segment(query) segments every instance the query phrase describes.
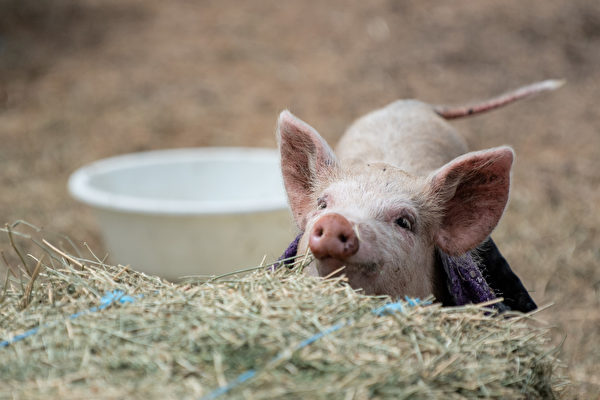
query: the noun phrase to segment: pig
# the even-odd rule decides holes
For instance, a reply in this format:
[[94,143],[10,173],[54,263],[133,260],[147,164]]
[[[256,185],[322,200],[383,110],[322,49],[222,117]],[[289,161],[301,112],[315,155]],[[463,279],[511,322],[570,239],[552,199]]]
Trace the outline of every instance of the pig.
[[370,295],[408,296],[424,298],[430,295],[442,300],[447,294],[443,270],[436,259],[438,253],[459,257],[473,252],[487,240],[503,215],[509,197],[511,169],[515,155],[512,148],[505,146],[470,152],[465,141],[446,120],[482,113],[534,94],[561,86],[561,81],[550,80],[532,84],[471,106],[453,107],[434,106],[415,100],[399,100],[359,118],[349,127],[336,146],[335,152],[313,127],[286,110],[281,112],[277,124],[277,135],[283,180],[293,218],[301,233],[297,243],[298,255],[310,251],[315,259],[304,269],[310,274],[325,277],[343,275],[351,287]]

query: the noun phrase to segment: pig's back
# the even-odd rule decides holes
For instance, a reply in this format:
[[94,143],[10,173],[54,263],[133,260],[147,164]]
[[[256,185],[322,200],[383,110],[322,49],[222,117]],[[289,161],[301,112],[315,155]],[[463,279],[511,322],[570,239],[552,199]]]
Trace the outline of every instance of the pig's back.
[[343,164],[362,164],[372,162],[384,162],[395,166],[413,175],[425,175],[464,153],[468,151],[466,143],[453,127],[435,113],[430,105],[414,100],[399,100],[383,108],[370,113],[359,119],[350,126],[337,145],[336,153]]

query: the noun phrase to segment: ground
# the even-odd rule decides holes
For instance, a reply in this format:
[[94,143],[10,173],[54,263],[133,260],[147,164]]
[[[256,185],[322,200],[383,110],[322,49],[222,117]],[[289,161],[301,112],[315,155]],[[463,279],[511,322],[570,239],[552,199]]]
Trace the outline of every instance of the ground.
[[600,309],[600,109],[597,105],[600,82],[600,2],[589,0],[551,0],[484,2],[461,0],[452,2],[418,1],[237,1],[79,0],[0,0],[0,221],[4,223],[22,219],[88,243],[102,254],[102,243],[90,210],[68,197],[65,184],[70,173],[83,164],[107,156],[141,150],[194,146],[275,146],[274,129],[277,113],[286,107],[318,129],[333,144],[353,118],[396,99],[413,97],[436,104],[455,104],[486,97],[520,85],[547,78],[565,78],[563,89],[484,115],[455,122],[473,150],[509,143],[516,152],[510,205],[493,237],[539,305],[554,304],[539,316],[555,325],[555,343],[562,343],[561,357],[568,365],[578,398],[594,398],[600,390]]

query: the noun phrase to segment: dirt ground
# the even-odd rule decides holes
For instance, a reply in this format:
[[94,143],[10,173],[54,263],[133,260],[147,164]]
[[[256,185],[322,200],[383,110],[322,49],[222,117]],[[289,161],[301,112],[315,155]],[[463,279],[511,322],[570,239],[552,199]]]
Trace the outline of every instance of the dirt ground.
[[548,0],[488,2],[461,0],[451,2],[331,0],[278,1],[38,0],[0,0],[0,219],[1,223],[23,219],[102,249],[98,228],[89,210],[69,197],[65,185],[70,173],[83,164],[112,155],[143,150],[193,146],[275,146],[274,129],[278,112],[286,107],[318,129],[333,144],[353,118],[396,99],[413,97],[434,103],[454,104],[486,97],[520,85],[548,78],[564,78],[568,83],[561,89],[492,113],[455,122],[474,150],[508,143],[517,151],[510,205],[493,237],[539,305],[554,304],[540,316],[555,326],[555,343],[562,342],[561,358],[568,364],[576,398],[597,398],[600,391],[600,106],[600,2],[593,0]]

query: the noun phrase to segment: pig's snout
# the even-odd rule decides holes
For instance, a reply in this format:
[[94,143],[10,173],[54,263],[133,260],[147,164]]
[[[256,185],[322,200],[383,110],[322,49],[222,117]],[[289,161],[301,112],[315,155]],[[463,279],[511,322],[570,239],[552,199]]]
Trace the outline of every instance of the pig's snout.
[[346,218],[339,214],[332,213],[323,216],[315,223],[310,234],[309,241],[309,246],[314,256],[320,260],[330,257],[339,260],[343,260],[353,255],[358,251],[359,245],[358,239],[351,224]]

